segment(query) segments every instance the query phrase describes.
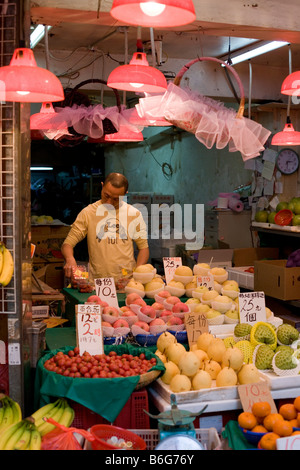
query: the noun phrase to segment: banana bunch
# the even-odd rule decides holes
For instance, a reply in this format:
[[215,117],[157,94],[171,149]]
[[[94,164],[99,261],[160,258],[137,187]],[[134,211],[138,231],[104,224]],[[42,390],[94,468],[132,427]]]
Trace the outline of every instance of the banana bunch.
[[18,403],[5,394],[0,394],[0,437],[4,431],[10,426],[17,423],[22,420],[22,412],[20,407]]
[[56,426],[46,421],[43,419],[51,417],[54,421],[67,427],[70,427],[74,419],[75,412],[71,406],[70,406],[65,398],[58,398],[55,402],[45,405],[33,413],[31,416],[34,420],[35,425],[37,429],[40,433],[42,437],[49,432],[55,429]]
[[42,438],[40,433],[34,423],[34,420],[30,417],[29,417],[12,424],[7,428],[0,434],[0,450],[41,450],[41,444]]
[[0,285],[5,286],[7,286],[10,282],[12,278],[14,271],[14,263],[12,255],[10,251],[8,250],[3,242],[0,242]]

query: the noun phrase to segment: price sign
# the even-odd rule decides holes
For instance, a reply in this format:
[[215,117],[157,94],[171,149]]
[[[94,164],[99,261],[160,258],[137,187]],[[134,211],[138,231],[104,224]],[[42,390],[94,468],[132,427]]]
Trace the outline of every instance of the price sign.
[[103,336],[102,329],[101,306],[92,304],[80,304],[76,306],[76,324],[77,344],[79,348],[80,354],[83,354],[85,351],[91,354],[104,354]]
[[190,350],[192,345],[197,343],[197,340],[200,335],[205,332],[208,332],[208,324],[206,316],[202,314],[191,312],[185,314],[185,322],[187,333]]
[[271,407],[271,413],[277,413],[277,409],[275,403],[271,394],[269,386],[267,382],[262,381],[260,382],[241,385],[238,385],[238,391],[242,405],[243,410],[246,412],[251,412],[253,404],[257,402],[266,402],[270,403]]
[[300,450],[300,435],[296,435],[287,437],[283,438],[280,438],[276,440],[276,450]]
[[113,306],[114,307],[119,308],[114,278],[97,278],[99,279],[95,279],[95,287],[96,295],[102,300],[107,302],[109,306]]
[[213,275],[209,274],[207,275],[201,275],[197,276],[196,281],[197,279],[197,287],[199,286],[203,286],[208,288],[209,290],[213,290],[214,288],[214,280]]
[[238,297],[239,301],[239,307],[240,323],[246,323],[253,324],[259,321],[266,321],[265,296],[264,292],[242,292],[244,293],[239,293]]
[[180,266],[182,266],[182,261],[181,257],[163,257],[164,271],[165,275],[166,283],[167,284],[173,279],[175,270]]

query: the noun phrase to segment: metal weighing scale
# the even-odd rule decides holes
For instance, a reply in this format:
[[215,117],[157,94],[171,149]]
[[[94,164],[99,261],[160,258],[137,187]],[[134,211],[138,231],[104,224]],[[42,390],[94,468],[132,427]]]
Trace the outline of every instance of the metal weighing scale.
[[194,413],[184,410],[178,409],[175,395],[172,393],[170,397],[171,401],[171,409],[163,412],[158,415],[151,415],[148,411],[144,410],[150,417],[158,420],[159,441],[158,448],[162,450],[179,449],[180,442],[184,445],[183,450],[190,450],[194,449],[203,450],[204,448],[202,444],[196,439],[196,431],[193,423],[196,417],[202,414],[208,405],[207,405],[198,412]]

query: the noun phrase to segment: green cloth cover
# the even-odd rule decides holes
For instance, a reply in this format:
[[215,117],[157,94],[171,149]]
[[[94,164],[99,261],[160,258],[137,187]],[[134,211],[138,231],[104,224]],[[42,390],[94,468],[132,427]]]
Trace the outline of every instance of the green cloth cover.
[[228,440],[228,446],[233,450],[246,450],[257,449],[257,447],[248,442],[246,438],[241,430],[237,421],[231,420],[226,424],[225,428],[222,433],[223,438]]
[[[140,376],[123,377],[107,379],[87,378],[75,378],[67,377],[45,369],[43,365],[45,361],[55,355],[58,351],[62,351],[66,353],[74,347],[68,347],[50,351],[42,357],[38,362],[36,370],[34,390],[35,395],[34,400],[35,409],[39,409],[42,406],[52,401],[57,397],[64,397],[73,400],[100,415],[108,421],[113,422],[117,417],[130,397],[140,379]],[[156,356],[146,348],[138,348],[129,344],[122,344],[120,345],[104,346],[104,350],[107,355],[112,350],[116,351],[118,355],[125,354],[139,355],[141,353],[145,353],[146,359],[150,359],[155,356],[157,360],[157,364],[150,369],[164,371],[165,369],[163,362]]]

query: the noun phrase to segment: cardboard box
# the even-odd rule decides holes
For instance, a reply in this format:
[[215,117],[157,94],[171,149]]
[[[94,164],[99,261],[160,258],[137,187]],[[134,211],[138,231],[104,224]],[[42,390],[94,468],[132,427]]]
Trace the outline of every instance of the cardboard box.
[[198,256],[197,263],[208,263],[212,267],[220,267],[227,268],[232,266],[233,249],[203,249],[205,250],[200,250]]
[[65,239],[68,234],[71,227],[67,225],[38,225],[36,226],[31,226],[31,243],[35,245],[35,250],[33,259],[33,263],[52,262],[63,262],[63,257],[60,250],[63,243]]
[[274,247],[260,247],[254,248],[242,248],[233,250],[233,266],[237,267],[254,266],[254,261],[258,260],[267,259],[271,260],[274,259],[278,259],[279,255],[279,248]]
[[254,291],[264,291],[264,294],[282,300],[295,300],[300,299],[300,267],[292,268],[286,268],[286,264],[287,260],[263,260],[254,262]]

